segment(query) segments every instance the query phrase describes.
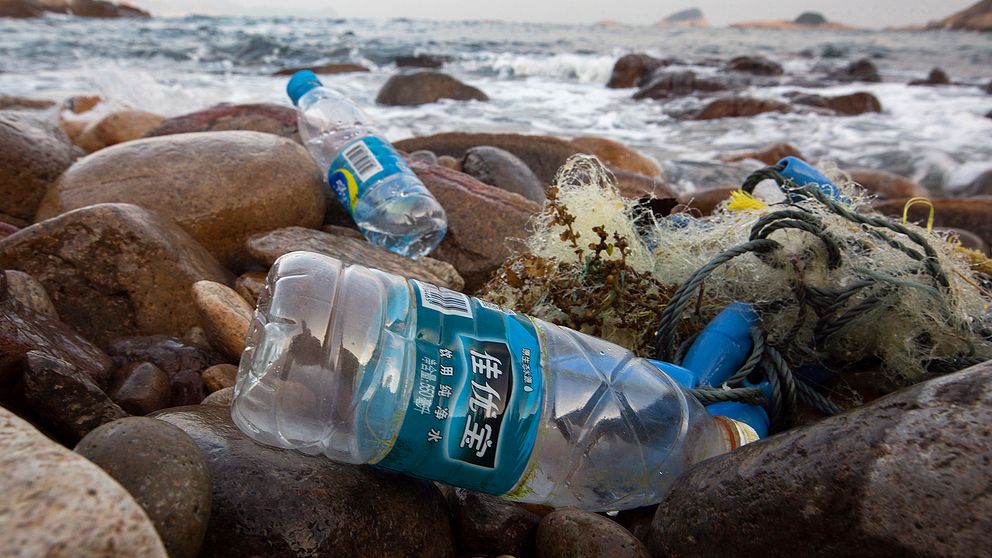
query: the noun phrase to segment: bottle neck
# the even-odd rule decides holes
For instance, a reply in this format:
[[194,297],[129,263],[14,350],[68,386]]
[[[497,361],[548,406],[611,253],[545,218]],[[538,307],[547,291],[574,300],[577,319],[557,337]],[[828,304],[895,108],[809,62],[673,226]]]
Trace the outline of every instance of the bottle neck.
[[748,424],[719,415],[714,417],[715,420],[723,437],[727,453],[742,446],[760,439],[755,430]]

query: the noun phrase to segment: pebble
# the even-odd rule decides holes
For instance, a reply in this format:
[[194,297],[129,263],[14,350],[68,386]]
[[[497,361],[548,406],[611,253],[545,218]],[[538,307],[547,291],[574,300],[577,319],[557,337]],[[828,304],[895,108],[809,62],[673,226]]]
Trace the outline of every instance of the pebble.
[[267,273],[254,271],[252,272],[247,272],[238,277],[235,282],[235,291],[247,302],[253,307],[257,305],[258,298],[264,288]]
[[6,285],[8,295],[35,312],[55,320],[59,320],[58,312],[43,286],[29,274],[15,270],[5,270],[1,272],[5,275]]
[[211,394],[227,388],[232,388],[235,384],[238,371],[238,367],[232,364],[225,363],[212,366],[206,369],[201,375],[207,392]]
[[105,424],[86,435],[75,448],[76,452],[100,467],[129,492],[143,509],[154,525],[168,553],[171,558],[196,558],[205,533],[210,515],[211,484],[206,464],[197,446],[182,430],[167,422],[145,417],[128,417]]
[[192,287],[192,294],[198,309],[201,323],[213,348],[235,361],[239,360],[244,349],[248,328],[253,316],[253,307],[247,302],[233,289],[222,284],[205,280],[194,283]]
[[137,362],[149,362],[154,364],[169,376],[170,390],[170,406],[192,405],[200,403],[205,396],[201,373],[212,365],[223,363],[226,359],[212,350],[190,344],[180,339],[161,335],[119,338],[110,343],[108,351],[119,366]]
[[522,557],[533,556],[537,530],[541,517],[507,500],[494,496],[482,494],[459,488],[454,488],[448,494],[448,503],[452,516],[458,548],[461,554],[508,554]]
[[543,204],[546,198],[544,186],[534,173],[518,158],[510,152],[491,146],[477,146],[467,150],[461,164],[461,172],[469,175],[486,184],[500,188],[506,191],[518,194],[534,202]]
[[539,526],[537,534],[537,558],[646,558],[650,557],[644,545],[622,526],[603,516],[572,508],[560,508],[544,517]]
[[115,373],[117,380],[109,392],[110,398],[131,415],[143,416],[164,408],[168,407],[171,399],[171,390],[169,376],[157,366],[149,362],[138,362],[125,365]]

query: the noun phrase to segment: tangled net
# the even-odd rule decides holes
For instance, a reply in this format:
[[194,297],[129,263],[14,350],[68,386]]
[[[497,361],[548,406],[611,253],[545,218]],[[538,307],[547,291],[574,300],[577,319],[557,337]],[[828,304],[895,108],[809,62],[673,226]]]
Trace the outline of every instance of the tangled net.
[[[742,189],[707,218],[695,219],[683,212],[660,219],[619,194],[610,175],[596,158],[577,154],[560,169],[542,212],[531,222],[531,232],[518,254],[508,260],[482,292],[482,298],[539,318],[612,341],[643,355],[676,362],[697,333],[726,306],[736,300],[752,304],[760,319],[760,331],[755,332],[756,350],[742,371],[727,384],[740,387],[746,374],[758,369],[769,378],[780,401],[772,401],[774,414],[794,410],[796,398],[827,414],[839,408],[816,392],[817,383],[790,373],[800,367],[818,367],[851,379],[866,370],[873,397],[992,357],[991,329],[987,316],[992,298],[986,288],[988,259],[963,249],[953,237],[870,213],[865,194],[855,185],[838,178],[839,194],[833,197],[815,185],[796,185],[778,176],[779,167],[767,167],[747,178]],[[774,179],[781,187],[780,201],[771,204],[751,195],[764,179]],[[703,391],[696,396],[751,400],[757,396],[754,389],[741,388],[729,396]],[[848,405],[862,402],[864,386],[839,396]]]

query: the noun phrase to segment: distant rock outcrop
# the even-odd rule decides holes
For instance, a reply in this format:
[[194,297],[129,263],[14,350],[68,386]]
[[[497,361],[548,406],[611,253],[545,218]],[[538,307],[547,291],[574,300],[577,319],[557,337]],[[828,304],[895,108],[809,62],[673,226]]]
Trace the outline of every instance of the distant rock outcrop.
[[734,28],[751,29],[782,29],[815,30],[819,29],[830,30],[848,30],[857,28],[841,23],[828,21],[823,15],[817,12],[804,12],[793,20],[771,20],[755,21],[736,23],[730,26]]
[[690,8],[673,13],[655,24],[656,26],[669,27],[709,27],[710,25],[707,19],[701,10],[697,8]]
[[980,31],[988,32],[992,30],[992,0],[981,0],[970,7],[955,13],[943,19],[929,23],[926,27],[928,29],[948,29],[957,30]]
[[0,4],[0,17],[21,18],[40,17],[48,13],[68,14],[81,17],[100,18],[149,17],[149,13],[131,5],[115,3],[102,0],[3,0]]

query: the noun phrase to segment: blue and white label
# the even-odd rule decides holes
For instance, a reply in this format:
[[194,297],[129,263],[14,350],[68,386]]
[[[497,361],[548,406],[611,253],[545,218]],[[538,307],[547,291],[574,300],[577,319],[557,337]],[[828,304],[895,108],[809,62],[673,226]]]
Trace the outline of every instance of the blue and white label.
[[540,348],[536,330],[527,316],[497,307],[459,293],[417,281],[411,281],[417,300],[416,374],[413,392],[398,437],[391,450],[378,466],[492,494],[504,494],[511,490],[524,473],[536,439],[543,396],[543,378],[540,372]]
[[367,136],[347,144],[332,161],[328,173],[328,183],[338,198],[353,216],[358,201],[373,183],[386,176],[401,173],[414,174],[392,146],[384,140],[375,136]]

